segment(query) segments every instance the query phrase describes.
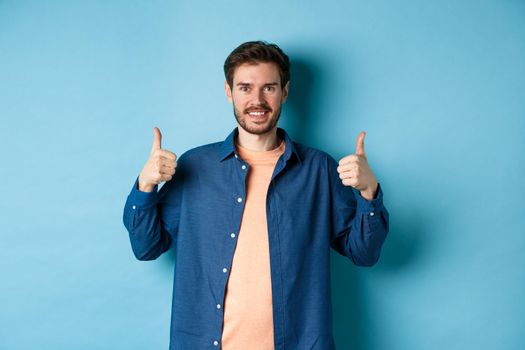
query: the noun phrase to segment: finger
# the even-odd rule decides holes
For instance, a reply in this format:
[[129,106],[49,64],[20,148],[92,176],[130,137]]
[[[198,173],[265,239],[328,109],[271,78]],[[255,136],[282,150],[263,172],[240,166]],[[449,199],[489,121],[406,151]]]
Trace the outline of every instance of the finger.
[[349,163],[348,163],[338,166],[337,170],[338,172],[339,173],[351,170],[355,170],[358,166],[358,163],[353,161]]
[[159,128],[155,127],[154,130],[154,139],[152,147],[152,152],[156,150],[160,150],[161,148],[161,142],[162,136]]
[[344,172],[339,174],[339,178],[342,180],[350,178],[354,177],[353,176],[352,172],[346,171],[348,172]]
[[343,179],[342,182],[345,186],[349,186],[356,187],[358,183],[356,178],[345,178],[347,179]]
[[162,181],[170,181],[172,178],[172,176],[167,174],[161,174],[160,179]]
[[173,160],[160,157],[154,161],[154,166],[156,170],[160,172],[161,170],[165,168],[174,169],[176,168],[176,162]]
[[169,162],[160,162],[160,168],[161,170],[165,168],[168,169],[176,169],[177,165],[176,162],[172,161],[167,161]]
[[339,175],[339,177],[342,181],[342,179],[351,178],[356,178],[358,177],[358,173],[357,170],[353,169],[353,170],[342,172]]
[[177,161],[171,158],[167,158],[160,156],[154,159],[156,159],[156,164],[162,165],[166,165],[172,167],[176,167],[177,165]]
[[163,165],[159,171],[162,174],[173,175],[175,173],[176,169],[177,168]]
[[366,134],[363,130],[359,135],[357,139],[356,146],[356,155],[366,158],[366,155],[364,147],[364,139],[366,135]]
[[163,158],[175,160],[177,158],[176,154],[170,151],[163,149],[157,149],[153,151],[153,155],[156,157],[163,157]]
[[343,158],[339,161],[339,165],[350,164],[348,163],[357,162],[359,161],[359,159],[354,153]]
[[156,183],[159,183],[163,181],[167,181],[171,180],[172,176],[171,174],[167,174],[159,172],[155,175],[154,179],[155,178]]

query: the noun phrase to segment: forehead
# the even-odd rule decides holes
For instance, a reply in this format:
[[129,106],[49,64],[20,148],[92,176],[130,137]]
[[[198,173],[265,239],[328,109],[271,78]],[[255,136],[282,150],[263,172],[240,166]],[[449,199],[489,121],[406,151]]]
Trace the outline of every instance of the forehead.
[[238,66],[234,71],[233,77],[233,81],[234,85],[239,82],[251,83],[255,84],[260,83],[264,84],[269,83],[276,82],[280,82],[280,76],[278,67],[275,63],[271,62],[267,63],[254,63],[253,64],[247,63]]

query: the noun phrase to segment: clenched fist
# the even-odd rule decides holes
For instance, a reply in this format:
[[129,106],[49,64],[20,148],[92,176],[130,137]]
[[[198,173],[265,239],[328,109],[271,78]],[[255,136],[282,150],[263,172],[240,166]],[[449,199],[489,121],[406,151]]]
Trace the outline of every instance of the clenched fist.
[[339,165],[337,169],[340,178],[345,186],[350,186],[355,188],[360,191],[361,194],[365,199],[370,200],[374,199],[375,194],[377,190],[378,184],[374,175],[368,164],[364,148],[364,139],[366,134],[364,131],[359,134],[356,144],[356,153],[346,156],[339,161]]
[[139,176],[138,186],[140,191],[147,192],[151,192],[154,188],[155,185],[159,184],[163,181],[170,181],[175,173],[177,164],[176,161],[176,154],[167,150],[161,149],[161,140],[162,136],[160,130],[155,127],[154,130],[154,140],[150,155]]

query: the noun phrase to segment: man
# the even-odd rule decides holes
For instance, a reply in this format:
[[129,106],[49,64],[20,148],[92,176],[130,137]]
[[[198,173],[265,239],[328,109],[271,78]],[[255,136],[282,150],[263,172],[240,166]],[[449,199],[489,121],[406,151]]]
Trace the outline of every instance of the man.
[[[364,132],[358,136],[356,153],[343,158],[338,164],[326,153],[293,142],[283,129],[277,128],[282,106],[288,97],[290,70],[289,59],[278,46],[262,42],[247,42],[235,49],[224,63],[226,96],[233,106],[237,127],[224,141],[198,147],[187,152],[178,159],[174,153],[161,148],[161,132],[155,127],[152,151],[127,200],[124,211],[124,223],[129,232],[133,252],[139,261],[155,259],[173,244],[176,250],[170,349],[335,349],[332,333],[332,311],[330,285],[330,247],[349,258],[357,265],[371,266],[377,262],[388,228],[388,213],[382,203],[382,191],[367,162],[364,147]],[[164,181],[164,185],[157,193],[157,185]]]

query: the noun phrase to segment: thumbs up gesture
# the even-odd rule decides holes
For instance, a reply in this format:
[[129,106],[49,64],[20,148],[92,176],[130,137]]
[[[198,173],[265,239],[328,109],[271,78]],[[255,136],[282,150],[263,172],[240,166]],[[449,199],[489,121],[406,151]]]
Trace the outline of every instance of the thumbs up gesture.
[[363,130],[357,138],[356,147],[356,152],[343,158],[339,162],[337,170],[344,186],[350,186],[360,191],[361,194],[365,199],[370,200],[374,199],[378,185],[377,181],[372,171],[369,166],[364,148],[364,139],[366,134]]
[[154,188],[154,186],[164,181],[170,181],[175,173],[176,167],[176,154],[167,150],[161,149],[161,140],[162,136],[160,130],[155,127],[154,130],[154,140],[150,155],[139,176],[138,186],[140,191],[147,192],[151,192]]

